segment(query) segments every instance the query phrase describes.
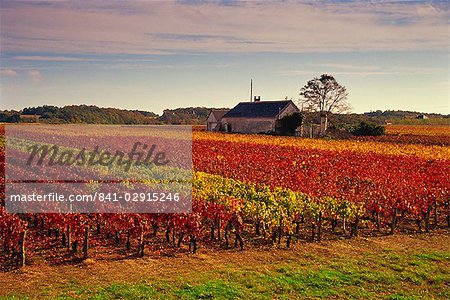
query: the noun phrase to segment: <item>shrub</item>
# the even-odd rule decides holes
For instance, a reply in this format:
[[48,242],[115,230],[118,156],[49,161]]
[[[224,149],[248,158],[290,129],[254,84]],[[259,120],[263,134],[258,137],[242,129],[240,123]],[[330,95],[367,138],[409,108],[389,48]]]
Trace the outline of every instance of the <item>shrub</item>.
[[278,122],[277,134],[282,135],[293,135],[295,134],[295,130],[301,125],[303,118],[302,114],[300,113],[293,113],[293,114],[285,116],[286,117],[281,118]]
[[352,129],[351,133],[354,135],[359,136],[377,136],[384,135],[385,133],[385,127],[381,125],[374,124],[372,123],[360,122],[356,127]]

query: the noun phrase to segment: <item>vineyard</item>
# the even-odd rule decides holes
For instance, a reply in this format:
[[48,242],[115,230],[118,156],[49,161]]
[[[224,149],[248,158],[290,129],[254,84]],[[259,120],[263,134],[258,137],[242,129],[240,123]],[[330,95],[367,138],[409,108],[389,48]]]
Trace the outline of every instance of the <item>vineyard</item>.
[[[149,253],[186,252],[196,253],[200,247],[237,248],[243,250],[248,246],[260,245],[290,248],[293,243],[313,242],[340,237],[352,237],[360,235],[387,235],[402,231],[412,233],[450,227],[450,141],[450,129],[445,126],[395,126],[389,128],[385,137],[351,140],[326,140],[265,136],[231,135],[198,131],[193,131],[192,156],[194,172],[192,186],[192,212],[164,214],[10,214],[0,205],[0,266],[5,270],[30,264],[37,259],[52,261],[74,261],[98,255],[95,249],[107,245],[109,253],[119,253],[116,257],[132,256],[141,257]],[[2,127],[0,150],[1,174],[5,173],[4,132]],[[0,198],[5,199],[5,179],[2,175]]]

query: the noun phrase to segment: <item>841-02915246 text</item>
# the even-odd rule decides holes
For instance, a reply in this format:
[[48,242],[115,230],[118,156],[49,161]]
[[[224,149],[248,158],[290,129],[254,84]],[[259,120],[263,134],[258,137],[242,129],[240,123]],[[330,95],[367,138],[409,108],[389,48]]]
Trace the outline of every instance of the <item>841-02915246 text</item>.
[[127,192],[122,193],[114,192],[94,192],[89,194],[74,194],[66,195],[58,193],[36,194],[38,193],[26,194],[13,194],[9,196],[11,202],[97,202],[117,202],[121,201],[134,202],[178,202],[180,199],[180,193],[162,192],[149,192],[145,193]]

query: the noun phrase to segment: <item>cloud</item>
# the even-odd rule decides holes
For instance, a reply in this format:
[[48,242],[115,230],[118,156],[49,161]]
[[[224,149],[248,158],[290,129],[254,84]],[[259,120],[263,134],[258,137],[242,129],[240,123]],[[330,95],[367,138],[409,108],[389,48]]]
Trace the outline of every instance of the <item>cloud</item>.
[[[157,54],[223,52],[287,52],[291,53],[361,51],[448,50],[448,32],[449,6],[440,2],[400,1],[306,1],[260,2],[256,1],[242,2],[198,2],[191,4],[184,2],[142,1],[91,1],[88,6],[83,1],[57,2],[18,2],[2,1],[2,33],[2,51],[34,52],[36,48],[43,53],[98,53]],[[46,59],[49,60],[71,61],[75,58],[60,56]],[[35,60],[45,58],[37,56]]]
[[349,64],[344,64],[326,63],[324,64],[313,64],[314,68],[298,70],[287,70],[276,72],[277,75],[282,76],[301,76],[305,75],[314,76],[318,76],[321,74],[326,73],[334,75],[341,75],[361,77],[386,75],[397,76],[415,76],[439,74],[445,74],[449,71],[443,68],[429,67],[398,67],[400,66],[385,67],[369,65]]
[[28,74],[31,79],[34,83],[40,82],[41,81],[43,77],[40,71],[36,70],[32,70],[28,71]]
[[321,64],[317,64],[313,65],[316,66],[324,68],[340,69],[361,70],[379,70],[380,68],[379,66],[369,65],[351,64],[331,63],[323,63]]
[[444,74],[448,74],[448,69],[432,67],[398,67],[396,66],[391,68],[391,72],[394,74],[399,75],[428,75],[444,73]]
[[13,69],[2,69],[1,71],[1,75],[9,77],[13,77],[17,76],[17,72]]
[[360,77],[361,76],[365,76],[388,75],[392,75],[392,73],[384,71],[331,71],[325,72],[314,70],[289,70],[285,71],[282,71],[275,73],[280,76],[294,77],[307,75],[310,76],[315,76],[317,77],[325,73],[330,74],[335,76],[339,75],[356,76]]
[[46,61],[65,62],[72,62],[89,61],[90,59],[74,57],[54,56],[14,56],[13,59],[16,60],[36,61]]

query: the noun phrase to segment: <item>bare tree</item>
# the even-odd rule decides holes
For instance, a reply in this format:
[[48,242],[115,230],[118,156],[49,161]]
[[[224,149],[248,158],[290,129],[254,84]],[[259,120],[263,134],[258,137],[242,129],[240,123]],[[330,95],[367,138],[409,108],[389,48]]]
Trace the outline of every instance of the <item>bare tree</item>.
[[348,92],[344,86],[340,85],[332,75],[323,74],[318,78],[314,78],[308,82],[300,91],[300,95],[301,97],[299,101],[302,108],[307,110],[320,112],[321,122],[321,132],[323,133],[327,130],[328,117],[330,113],[342,113],[351,111],[351,107],[347,101]]

